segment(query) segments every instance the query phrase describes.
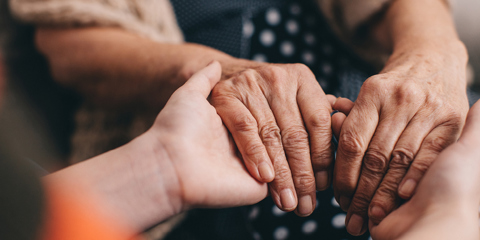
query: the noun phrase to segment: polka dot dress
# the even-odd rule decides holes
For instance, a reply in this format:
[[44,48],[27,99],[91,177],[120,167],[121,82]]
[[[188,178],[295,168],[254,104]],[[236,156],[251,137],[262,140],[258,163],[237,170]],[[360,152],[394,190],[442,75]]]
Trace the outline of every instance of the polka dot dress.
[[[324,19],[320,16],[315,6],[299,1],[290,3],[280,8],[273,7],[269,8],[250,19],[245,20],[243,26],[243,36],[250,39],[250,59],[261,62],[290,63],[303,63],[309,67],[315,75],[320,85],[326,93],[334,93],[339,83],[339,75],[337,71],[345,68],[349,54],[334,36],[329,30]],[[251,207],[248,212],[247,217],[250,222],[253,231],[252,235],[255,240],[320,239],[369,239],[368,234],[357,237],[353,237],[345,231],[345,222],[346,214],[339,207],[333,196],[333,191],[330,189],[326,191],[317,193],[317,208],[311,216],[304,218],[296,216],[293,212],[285,213],[276,207],[271,197]]]
[[253,18],[245,20],[243,26],[243,36],[250,39],[250,59],[261,62],[286,63],[303,63],[309,67],[326,93],[332,93],[338,84],[336,71],[339,69],[340,65],[345,64],[346,57],[341,48],[337,46],[336,41],[325,25],[325,21],[320,17],[316,6],[306,6],[300,2],[291,3],[281,8],[271,7],[260,13]]
[[[290,0],[171,0],[180,26],[187,41],[212,47],[236,57],[245,58],[260,62],[283,63],[304,63],[311,69],[324,92],[333,94],[354,100],[364,80],[368,77],[363,64],[352,52],[335,37],[313,0],[296,1]],[[244,208],[245,222],[252,238],[256,240],[317,239],[341,240],[346,239],[368,239],[368,234],[358,237],[350,236],[345,229],[345,214],[334,200],[333,191],[329,190],[317,193],[317,208],[311,216],[305,218],[299,217],[292,213],[285,213],[275,206],[272,199],[268,198],[255,205]],[[231,219],[232,225],[222,213],[211,213],[217,216],[212,219],[222,219],[211,223],[195,221],[190,225],[179,228],[178,232],[184,235],[199,236],[204,232],[211,239],[247,239],[243,237],[239,238],[231,234],[236,231],[239,224]],[[172,239],[204,239],[192,237],[176,237],[172,234]],[[194,234],[189,233],[189,228],[194,230]]]

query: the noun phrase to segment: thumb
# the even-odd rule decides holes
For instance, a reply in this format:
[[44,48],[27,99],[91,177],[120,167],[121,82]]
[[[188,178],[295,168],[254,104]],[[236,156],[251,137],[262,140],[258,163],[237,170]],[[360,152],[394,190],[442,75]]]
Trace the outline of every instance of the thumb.
[[206,99],[213,88],[218,82],[220,79],[222,71],[220,63],[218,61],[214,61],[193,75],[183,86],[178,89],[178,91],[193,91],[200,92]]
[[341,130],[343,124],[346,118],[346,116],[344,113],[340,112],[337,112],[332,115],[332,120],[331,118],[332,124],[332,130],[335,137],[338,141]]
[[334,102],[333,107],[333,109],[341,112],[347,115],[349,114],[354,105],[354,102],[346,98],[342,98],[340,97]]

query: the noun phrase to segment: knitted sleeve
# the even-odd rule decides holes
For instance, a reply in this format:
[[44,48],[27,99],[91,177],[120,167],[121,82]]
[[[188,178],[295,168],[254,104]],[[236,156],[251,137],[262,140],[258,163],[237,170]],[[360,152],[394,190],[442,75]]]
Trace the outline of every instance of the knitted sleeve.
[[11,12],[18,20],[40,26],[63,27],[98,26],[111,27],[118,27],[126,30],[160,42],[168,42],[177,43],[183,41],[183,36],[176,22],[172,6],[168,0],[9,0]]

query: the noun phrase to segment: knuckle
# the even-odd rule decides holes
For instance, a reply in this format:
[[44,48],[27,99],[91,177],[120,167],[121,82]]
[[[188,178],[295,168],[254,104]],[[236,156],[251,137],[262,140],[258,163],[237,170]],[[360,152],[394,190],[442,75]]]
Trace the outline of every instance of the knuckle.
[[396,176],[392,176],[388,178],[384,178],[379,188],[377,189],[376,194],[379,197],[376,199],[380,199],[380,201],[382,201],[394,198],[397,196],[397,192],[398,186],[401,180],[402,180],[403,174],[396,174]]
[[366,212],[372,197],[362,192],[356,192],[354,196],[353,200],[351,203],[350,208],[353,212],[357,213],[361,213]]
[[298,126],[294,126],[296,127],[291,127],[284,130],[282,130],[282,140],[284,147],[288,150],[294,150],[300,148],[299,150],[305,150],[305,146],[307,146],[307,151],[308,149],[308,134],[306,131],[304,127]]
[[310,117],[306,119],[306,124],[308,128],[309,126],[309,130],[313,131],[327,134],[331,134],[331,118],[329,113],[328,115],[326,110],[321,109],[314,112],[313,113]]
[[379,90],[379,89],[383,89],[385,80],[386,80],[384,76],[382,75],[376,75],[367,79],[362,86],[362,90],[370,92],[373,91],[375,92]]
[[349,175],[344,175],[340,176],[336,175],[338,176],[334,176],[334,180],[333,184],[335,189],[335,192],[340,192],[344,194],[351,195],[353,195],[357,185],[357,178],[353,178],[353,177]]
[[243,114],[237,114],[237,115],[233,117],[233,122],[234,130],[238,132],[247,132],[254,131],[256,132],[257,127],[257,123],[255,119],[253,117]]
[[363,155],[363,144],[358,140],[358,136],[352,131],[351,130],[347,130],[340,135],[339,144],[339,148],[344,155],[349,158],[353,158],[360,157]]
[[322,146],[322,148],[317,148],[313,150],[311,154],[312,162],[313,167],[315,171],[325,170],[330,168],[332,164],[332,161],[333,151],[330,145],[329,144],[325,146]]
[[295,188],[296,188],[298,193],[302,195],[305,193],[308,193],[312,191],[316,188],[316,184],[315,179],[312,175],[304,174],[300,176],[294,176],[294,179],[293,177]]
[[425,145],[428,146],[428,149],[435,152],[439,153],[454,141],[451,137],[447,136],[438,136],[434,137],[431,137],[425,140],[426,141]]
[[256,161],[257,156],[261,156],[263,155],[264,147],[263,145],[256,143],[248,142],[244,148],[244,153],[248,159],[252,160],[252,161],[256,162],[257,160]]
[[412,103],[414,104],[418,102],[417,99],[422,96],[419,89],[418,88],[415,84],[410,83],[407,83],[403,84],[397,85],[396,90],[394,93],[394,96],[397,103],[404,104],[408,104]]
[[280,163],[276,162],[278,163],[273,165],[275,165],[275,177],[274,181],[276,186],[283,187],[285,187],[292,184],[292,174],[287,164],[284,164],[284,162]]
[[275,86],[283,85],[286,81],[285,82],[286,71],[283,67],[276,65],[271,64],[262,67],[258,69],[259,74],[265,79],[268,80],[269,84]]
[[267,146],[280,146],[281,144],[281,138],[280,129],[273,123],[272,123],[267,124],[262,126],[260,129],[260,135],[266,147]]
[[415,161],[411,166],[411,168],[415,170],[415,172],[419,173],[422,177],[425,174],[429,167],[430,167],[431,163],[430,161]]
[[406,149],[402,148],[404,149],[395,149],[392,154],[393,157],[389,165],[390,169],[405,169],[409,167],[415,156],[415,154],[410,150]]
[[365,154],[365,158],[363,164],[364,169],[369,173],[373,175],[383,175],[385,172],[388,165],[387,166],[388,161],[388,157],[381,151],[373,149],[369,149]]

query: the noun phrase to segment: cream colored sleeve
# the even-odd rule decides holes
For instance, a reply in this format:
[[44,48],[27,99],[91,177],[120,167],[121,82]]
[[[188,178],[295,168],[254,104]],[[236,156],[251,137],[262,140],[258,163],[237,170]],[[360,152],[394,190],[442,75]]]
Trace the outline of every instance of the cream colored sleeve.
[[167,42],[178,43],[183,41],[183,37],[176,21],[172,6],[168,0],[9,0],[11,12],[19,20],[39,26],[66,27],[98,26],[107,27],[118,27],[126,30],[160,42]]

